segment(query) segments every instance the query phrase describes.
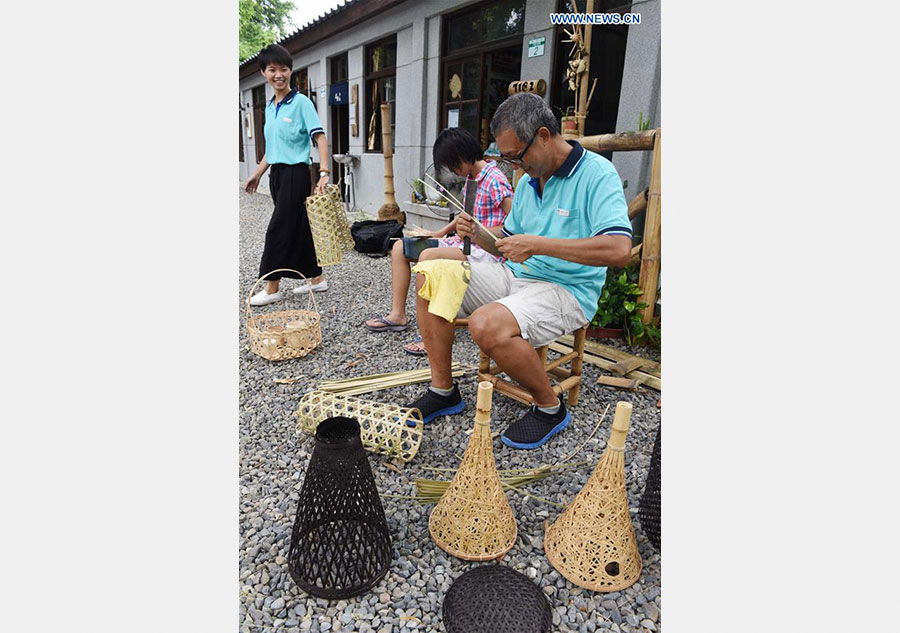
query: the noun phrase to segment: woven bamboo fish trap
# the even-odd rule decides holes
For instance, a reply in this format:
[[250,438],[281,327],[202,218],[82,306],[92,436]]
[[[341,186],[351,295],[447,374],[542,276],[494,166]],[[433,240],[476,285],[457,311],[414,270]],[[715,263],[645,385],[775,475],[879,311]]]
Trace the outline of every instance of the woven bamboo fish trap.
[[457,473],[429,516],[429,531],[436,544],[448,553],[465,560],[482,561],[502,558],[514,545],[517,534],[517,526],[500,480],[493,453],[490,420],[492,384],[483,380],[478,386],[475,427]]
[[360,435],[364,447],[371,452],[398,458],[404,462],[409,462],[414,458],[421,444],[423,433],[422,413],[417,409],[413,409],[315,390],[304,395],[299,404],[297,412],[298,418],[297,430],[314,436],[318,424],[325,419],[335,417],[347,417],[357,420],[361,430]]
[[571,582],[581,587],[600,592],[622,591],[640,578],[642,564],[629,511],[625,484],[624,455],[625,437],[629,426],[632,404],[625,402],[618,402],[610,438],[606,448],[589,480],[565,511],[545,530],[544,549],[554,568]]
[[308,293],[307,309],[284,310],[252,315],[250,300],[260,283],[270,275],[279,272],[295,272],[307,283],[306,278],[298,271],[290,269],[276,269],[259,278],[252,288],[246,299],[246,324],[251,351],[268,360],[273,361],[304,357],[317,347],[322,340],[321,317],[317,310],[313,291]]
[[306,207],[316,252],[318,266],[327,266],[341,264],[343,253],[353,248],[354,244],[347,219],[344,210],[339,185],[331,184],[326,187],[326,194],[316,194],[308,196],[306,200]]

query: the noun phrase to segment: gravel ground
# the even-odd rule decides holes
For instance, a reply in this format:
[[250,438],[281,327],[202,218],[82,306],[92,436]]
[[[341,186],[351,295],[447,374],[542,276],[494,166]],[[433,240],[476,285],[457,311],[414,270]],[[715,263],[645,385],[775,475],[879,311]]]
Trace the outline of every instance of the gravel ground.
[[[444,632],[440,615],[442,601],[453,580],[474,565],[445,554],[429,538],[427,522],[431,506],[420,506],[406,499],[383,498],[395,555],[389,572],[370,592],[354,599],[330,602],[309,597],[292,582],[286,566],[293,516],[313,440],[296,434],[294,411],[300,398],[321,380],[425,367],[426,360],[406,355],[400,346],[417,338],[415,327],[401,333],[371,333],[360,325],[365,319],[385,314],[389,308],[390,282],[389,258],[371,259],[352,250],[341,265],[325,270],[331,289],[316,296],[323,319],[323,342],[307,358],[271,363],[252,354],[247,345],[243,300],[255,280],[272,203],[268,195],[240,193],[240,515],[240,631],[317,631]],[[660,418],[656,390],[646,389],[633,394],[594,384],[599,368],[585,364],[582,394],[568,429],[535,451],[513,450],[496,441],[495,452],[499,468],[531,467],[561,459],[583,442],[607,404],[612,404],[607,420],[579,457],[597,460],[608,436],[616,400],[629,399],[634,406],[626,448],[628,495],[644,567],[640,581],[622,592],[603,594],[577,588],[551,567],[543,551],[543,521],[556,519],[560,509],[513,492],[508,495],[518,523],[518,541],[502,562],[536,581],[553,604],[554,631],[660,631],[660,557],[641,530],[636,512]],[[380,493],[413,495],[415,477],[435,477],[422,466],[454,467],[465,449],[474,414],[476,380],[467,376],[459,385],[468,408],[462,413],[428,425],[417,457],[398,474],[385,466],[386,458],[370,454],[370,462]],[[530,485],[530,492],[558,503],[574,497],[592,472],[588,469],[561,474]],[[497,430],[522,415],[525,407],[503,395],[494,395],[492,419]],[[423,384],[365,394],[365,398],[405,405],[420,394]],[[465,364],[477,364],[478,350],[466,332],[458,332],[453,358]],[[274,378],[299,378],[292,384],[275,384]],[[299,305],[299,300],[288,297],[286,305]],[[409,298],[408,313],[414,315],[414,302]]]

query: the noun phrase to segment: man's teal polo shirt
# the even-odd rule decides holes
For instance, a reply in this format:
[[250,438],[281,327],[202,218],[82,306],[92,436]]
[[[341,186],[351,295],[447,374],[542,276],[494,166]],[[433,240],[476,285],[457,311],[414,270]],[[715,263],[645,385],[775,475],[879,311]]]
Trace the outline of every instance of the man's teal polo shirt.
[[[518,181],[511,210],[503,225],[503,235],[527,234],[566,239],[587,238],[602,235],[624,235],[632,238],[632,231],[621,181],[612,163],[598,154],[584,150],[580,143],[569,141],[573,149],[560,168],[547,180],[542,196],[538,191],[538,181],[525,175]],[[578,301],[588,322],[592,319],[597,310],[597,303],[606,279],[606,268],[583,265],[548,256],[536,255],[526,261],[527,268],[507,260],[505,264],[517,278],[538,279],[558,284],[570,291]]]
[[274,96],[266,106],[264,131],[266,143],[265,160],[270,164],[288,164],[311,163],[310,154],[311,142],[317,134],[324,133],[316,110],[310,99],[294,89],[280,102],[276,105]]

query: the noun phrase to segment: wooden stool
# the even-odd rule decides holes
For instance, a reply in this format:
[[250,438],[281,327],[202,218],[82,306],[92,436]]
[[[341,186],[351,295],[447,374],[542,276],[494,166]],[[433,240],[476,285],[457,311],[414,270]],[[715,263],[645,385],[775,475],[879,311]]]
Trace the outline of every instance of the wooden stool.
[[[558,394],[568,390],[567,406],[576,406],[579,399],[583,367],[586,325],[574,331],[574,342],[572,351],[548,363],[547,359],[549,346],[545,344],[536,350],[543,365],[551,380],[554,393]],[[489,381],[497,391],[527,405],[533,404],[533,399],[529,392],[515,383],[496,376],[503,371],[495,364],[491,364],[491,358],[481,350],[479,364],[478,381]],[[468,328],[468,319],[456,319],[453,324],[458,328]],[[560,366],[571,361],[570,369],[565,369]]]

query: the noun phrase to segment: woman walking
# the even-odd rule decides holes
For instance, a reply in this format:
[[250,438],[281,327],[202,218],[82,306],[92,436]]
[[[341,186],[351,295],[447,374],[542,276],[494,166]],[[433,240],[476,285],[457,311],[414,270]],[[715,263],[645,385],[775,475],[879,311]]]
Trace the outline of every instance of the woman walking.
[[[260,276],[277,269],[288,268],[300,271],[311,282],[293,289],[298,294],[328,290],[328,285],[318,264],[305,204],[311,188],[309,171],[311,142],[316,142],[322,167],[328,164],[327,141],[315,108],[310,99],[291,86],[292,60],[288,50],[274,43],[262,50],[259,57],[260,71],[274,91],[274,98],[266,105],[264,130],[266,145],[265,156],[245,185],[246,192],[255,192],[263,174],[271,166],[269,182],[275,208],[267,230],[259,272]],[[251,305],[260,306],[281,300],[283,295],[279,288],[281,277],[299,278],[293,272],[281,272],[269,277],[264,288],[250,299]],[[314,192],[324,194],[330,171],[323,167]]]

